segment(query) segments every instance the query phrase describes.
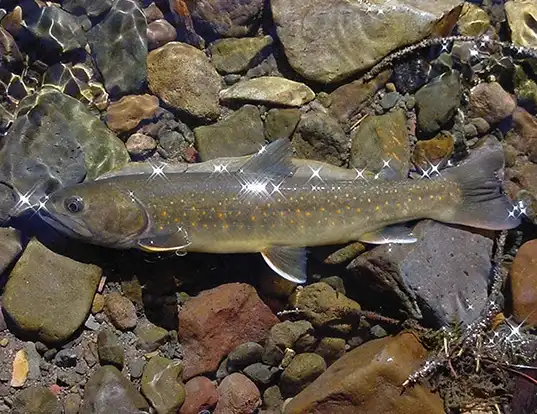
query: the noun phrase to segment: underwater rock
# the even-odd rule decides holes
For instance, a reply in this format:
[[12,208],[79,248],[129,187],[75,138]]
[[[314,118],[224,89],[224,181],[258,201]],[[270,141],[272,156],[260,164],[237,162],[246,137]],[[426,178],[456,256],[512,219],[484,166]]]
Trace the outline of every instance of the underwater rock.
[[529,160],[533,162],[537,162],[537,119],[523,108],[517,107],[513,114],[513,128],[507,133],[505,141],[521,152],[527,155]]
[[519,0],[517,1],[510,1],[505,3],[505,11],[511,36],[511,40],[515,45],[531,48],[537,48],[537,31],[534,23],[537,19],[537,4],[531,0]]
[[458,30],[460,35],[465,36],[480,36],[486,33],[491,26],[490,18],[486,11],[477,5],[465,1],[458,22]]
[[92,53],[100,72],[104,79],[104,85],[110,96],[115,97],[128,94],[135,94],[144,86],[147,76],[147,24],[143,12],[135,0],[117,0],[113,6],[99,23],[94,26],[87,34]]
[[48,388],[37,386],[32,386],[19,392],[13,400],[13,404],[11,412],[13,414],[62,414],[61,404],[56,397]]
[[94,372],[84,387],[84,396],[80,414],[108,414],[112,412],[128,412],[132,413],[141,411],[148,412],[149,406],[144,397],[136,390],[135,386],[126,379],[118,369],[110,365],[99,368]]
[[254,154],[262,148],[265,142],[263,124],[259,110],[256,106],[250,105],[245,105],[227,118],[213,125],[203,126],[194,129],[194,133],[197,147],[201,161],[205,161],[216,158],[223,157],[240,156]]
[[121,330],[126,330],[133,329],[137,324],[137,318],[136,309],[133,303],[129,299],[117,292],[111,292],[105,296],[105,310],[111,321],[115,327]]
[[148,46],[150,51],[151,50],[158,48],[168,43],[176,40],[177,36],[177,31],[167,20],[163,19],[159,19],[148,24],[147,31]]
[[[45,194],[62,187],[79,183],[86,179],[92,179],[115,168],[120,168],[130,160],[124,145],[105,125],[79,101],[52,88],[42,88],[40,92],[21,101],[18,118],[0,144],[0,181],[10,184],[17,191],[30,197],[29,203],[36,205]],[[16,209],[11,215],[17,215],[21,209]]]
[[513,311],[513,315],[518,322],[523,322],[533,326],[537,325],[537,315],[534,310],[537,308],[537,290],[535,284],[535,280],[537,276],[537,240],[530,240],[522,245],[517,253],[510,272],[510,284],[512,293]]
[[279,39],[282,42],[285,54],[294,70],[307,79],[323,83],[338,82],[372,66],[391,52],[424,39],[434,32],[448,32],[456,21],[462,2],[457,0],[445,0],[432,2],[428,0],[399,0],[388,3],[362,2],[351,2],[344,0],[306,0],[298,2],[292,2],[285,0],[272,0],[270,4]]
[[239,37],[247,35],[258,23],[261,16],[264,4],[264,0],[199,0],[194,2],[187,1],[188,6],[196,31],[205,37],[212,39],[220,37]]
[[314,92],[305,84],[280,77],[272,76],[262,76],[237,83],[229,88],[220,92],[220,100],[224,102],[247,102],[262,103],[274,105],[291,106],[301,106],[309,102],[315,98]]
[[23,250],[22,239],[22,235],[20,231],[16,229],[12,228],[0,228],[0,274],[2,274],[15,260],[22,251]]
[[256,342],[264,340],[267,336],[270,328],[277,323],[278,319],[265,304],[261,301],[254,288],[249,285],[241,283],[229,283],[203,292],[187,301],[179,313],[179,340],[183,347],[185,369],[183,373],[183,379],[187,380],[199,374],[216,371],[222,359],[237,346],[246,342]]
[[131,95],[122,97],[120,100],[112,103],[108,106],[106,116],[106,123],[110,129],[116,132],[127,132],[135,128],[144,120],[154,117],[159,106],[159,102],[157,97],[147,94],[143,95]]
[[189,380],[184,386],[185,394],[185,399],[183,404],[180,409],[178,414],[198,414],[204,410],[209,410],[215,406],[218,400],[218,395],[217,390],[213,382],[206,377],[200,377],[195,377]]
[[349,156],[350,142],[343,130],[336,120],[326,113],[318,111],[313,111],[302,115],[298,124],[292,137],[292,144],[298,158],[321,161],[337,166],[342,166],[346,164]]
[[203,52],[188,44],[177,42],[171,42],[150,52],[147,59],[149,88],[167,104],[190,115],[200,119],[213,120],[219,117],[220,111],[218,96],[221,86],[220,77]]
[[452,119],[461,102],[461,91],[460,74],[456,71],[439,76],[418,90],[415,96],[416,100],[418,127],[423,131],[428,134],[437,132]]
[[448,160],[454,152],[454,138],[450,133],[443,131],[433,138],[428,140],[421,140],[416,143],[413,154],[413,162],[415,165],[420,167],[425,171],[431,169],[431,164],[436,167],[441,161]]
[[271,142],[280,138],[290,138],[299,122],[301,115],[300,109],[290,108],[273,108],[267,112],[265,120],[265,129],[267,137]]
[[469,105],[471,114],[475,117],[480,117],[484,119],[490,124],[497,124],[509,116],[511,116],[517,107],[515,99],[496,82],[481,83],[473,88],[470,93]]
[[216,41],[209,46],[213,64],[218,71],[225,74],[232,73],[238,73],[246,71],[253,63],[262,50],[274,42],[272,37],[267,35],[263,37],[243,38],[237,38],[221,39]]
[[97,336],[97,342],[99,358],[101,365],[112,365],[121,370],[124,364],[124,350],[115,333],[108,329],[104,329],[99,332]]
[[280,389],[284,396],[294,396],[304,389],[324,372],[326,371],[326,363],[322,357],[314,353],[303,353],[295,356],[282,373],[280,380]]
[[67,340],[79,327],[83,325],[90,310],[93,298],[102,272],[96,265],[81,263],[60,255],[48,249],[35,239],[31,239],[23,254],[11,272],[3,294],[2,301],[4,310],[22,332],[43,342],[59,342]]
[[100,15],[106,12],[111,8],[114,3],[114,0],[63,0],[61,3],[63,9],[77,16],[85,14],[90,17],[95,17]]
[[251,364],[261,361],[262,356],[263,352],[263,346],[255,342],[248,342],[238,345],[234,350],[230,352],[227,358],[227,367],[230,372],[235,372],[240,370]]
[[243,374],[237,373],[233,373],[223,379],[217,390],[219,397],[218,402],[213,414],[225,414],[229,413],[240,414],[249,414],[255,412],[257,408],[261,405],[261,396],[259,391],[255,384]]
[[[352,141],[350,165],[355,168],[362,169],[378,173],[385,168],[390,168],[393,175],[402,179],[408,176],[410,164],[410,151],[405,111],[401,109],[383,115],[366,117],[363,121],[352,133],[351,137]],[[388,167],[385,166],[388,161]]]
[[185,398],[185,391],[180,379],[181,373],[183,368],[180,361],[175,361],[159,356],[154,356],[146,364],[141,382],[141,390],[143,394],[151,403],[158,414],[163,414],[176,413],[183,403]]
[[419,384],[406,389],[404,393],[401,392],[401,385],[414,370],[418,369],[428,353],[412,333],[404,333],[394,336],[370,341],[349,352],[333,364],[312,383],[286,405],[284,414],[306,414],[314,412],[319,414],[346,413],[360,414],[379,413],[426,414],[440,414],[444,412],[442,399],[436,394],[431,393],[425,386]]
[[418,319],[425,319],[424,323],[438,327],[445,326],[451,322],[458,321],[469,324],[479,315],[487,300],[488,278],[491,266],[490,259],[492,252],[493,241],[488,237],[434,221],[422,220],[412,230],[418,241],[412,244],[387,244],[378,246],[360,256],[347,266],[355,276],[353,281],[366,289],[379,300],[389,303],[389,308]]

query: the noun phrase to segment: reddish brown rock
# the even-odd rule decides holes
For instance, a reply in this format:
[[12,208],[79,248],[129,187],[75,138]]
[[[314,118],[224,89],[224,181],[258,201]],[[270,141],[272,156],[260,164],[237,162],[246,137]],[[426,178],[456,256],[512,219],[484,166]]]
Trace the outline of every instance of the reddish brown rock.
[[523,244],[520,248],[513,263],[510,274],[510,280],[513,299],[513,314],[519,323],[523,321],[531,325],[537,325],[537,290],[537,240],[532,240]]
[[155,49],[175,40],[177,36],[176,30],[167,20],[163,19],[159,19],[150,23],[147,28],[147,35],[149,51]]
[[183,372],[183,379],[187,380],[197,375],[215,371],[222,359],[238,345],[247,342],[260,342],[266,338],[271,327],[279,321],[266,304],[263,303],[252,286],[241,283],[230,283],[205,291],[188,301],[179,313],[179,335],[180,341],[183,346],[185,368]]
[[495,124],[512,115],[516,108],[516,101],[510,94],[503,89],[499,83],[495,82],[489,83],[482,83],[472,88],[470,95],[470,110],[474,116],[481,117],[491,124]]
[[218,389],[219,399],[214,414],[251,414],[262,404],[260,392],[256,386],[249,378],[242,374],[238,373],[233,373],[223,379]]
[[126,330],[134,328],[137,323],[137,316],[134,304],[127,298],[117,292],[113,292],[105,296],[105,307],[106,313],[115,327],[122,330]]
[[213,408],[216,404],[218,400],[218,394],[214,383],[206,377],[201,376],[193,378],[186,383],[184,387],[185,391],[185,400],[179,411],[179,414],[197,414],[202,411],[208,409]]
[[508,143],[520,151],[528,155],[528,158],[533,162],[537,162],[537,119],[524,109],[519,107],[513,112],[513,129],[507,134],[506,141]]
[[135,133],[129,137],[125,144],[128,152],[131,156],[136,157],[141,157],[147,155],[157,148],[157,142],[153,138],[147,135],[139,133]]
[[537,165],[532,163],[527,163],[518,165],[514,168],[506,169],[506,177],[516,184],[523,189],[524,189],[537,196]]
[[109,128],[116,132],[126,132],[133,129],[143,120],[153,117],[159,106],[159,101],[157,97],[146,94],[144,95],[131,95],[123,97],[119,101],[111,103],[107,109],[106,122]]
[[427,353],[412,333],[403,333],[394,337],[388,337],[368,342],[345,355],[332,365],[310,385],[290,401],[284,410],[285,414],[359,414],[382,413],[415,414],[444,414],[442,398],[430,392],[423,386],[419,385],[409,388],[401,395],[401,385],[412,372],[419,367]]

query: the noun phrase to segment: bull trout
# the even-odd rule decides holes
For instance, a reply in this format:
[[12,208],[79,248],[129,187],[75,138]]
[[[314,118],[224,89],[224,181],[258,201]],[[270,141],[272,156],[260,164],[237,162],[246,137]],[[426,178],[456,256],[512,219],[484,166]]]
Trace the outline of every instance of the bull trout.
[[520,219],[512,213],[513,204],[503,192],[498,174],[505,164],[501,147],[486,145],[482,151],[475,151],[460,165],[444,169],[430,179],[388,181],[353,179],[332,174],[330,166],[320,163],[307,174],[297,174],[297,165],[292,163],[290,141],[281,139],[270,144],[243,163],[240,169],[228,169],[225,164],[214,162],[212,170],[202,169],[185,172],[165,172],[163,168],[153,166],[151,173],[134,173],[120,174],[58,190],[51,195],[40,213],[45,221],[61,232],[95,244],[121,249],[136,248],[151,252],[175,251],[217,253],[261,253],[269,266],[282,277],[297,283],[306,282],[306,247],[361,241],[369,243],[411,243],[417,240],[403,223],[423,218],[493,230],[511,229],[519,225]]

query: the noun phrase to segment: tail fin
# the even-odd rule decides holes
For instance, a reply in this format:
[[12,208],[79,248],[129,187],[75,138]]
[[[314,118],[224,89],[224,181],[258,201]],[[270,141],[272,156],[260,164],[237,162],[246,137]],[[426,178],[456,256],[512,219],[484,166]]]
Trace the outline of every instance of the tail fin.
[[502,182],[503,178],[504,158],[503,150],[500,143],[496,139],[491,137],[486,140],[480,148],[475,150],[463,163],[458,166],[446,169],[441,171],[441,177],[458,183],[463,193],[463,201],[447,220],[443,217],[443,221],[491,230],[505,230],[517,227],[521,221],[514,208],[514,204],[503,191]]

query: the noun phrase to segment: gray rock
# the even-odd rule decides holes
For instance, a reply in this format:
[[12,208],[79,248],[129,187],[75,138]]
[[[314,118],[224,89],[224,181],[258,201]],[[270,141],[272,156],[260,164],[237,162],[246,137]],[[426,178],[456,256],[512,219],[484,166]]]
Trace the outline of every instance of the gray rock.
[[293,146],[297,154],[298,158],[303,158],[327,162],[337,166],[343,166],[348,159],[348,152],[350,147],[350,143],[342,128],[335,119],[322,112],[310,112],[302,116],[293,136],[292,140]]
[[140,90],[146,81],[147,73],[147,23],[142,10],[134,0],[117,0],[101,22],[94,26],[87,34],[92,53],[100,72],[104,79],[104,85],[109,94],[115,97],[128,94],[133,94]]
[[82,263],[60,255],[48,249],[36,240],[32,239],[11,273],[5,288],[2,300],[4,309],[19,329],[43,342],[55,342],[67,340],[79,327],[83,325],[90,310],[93,298],[102,273],[101,269],[95,265]]
[[11,265],[21,252],[22,248],[21,232],[13,228],[0,228],[0,275],[4,272],[9,265]]
[[84,390],[83,404],[80,411],[81,414],[107,414],[112,412],[120,414],[127,414],[142,411],[148,412],[149,406],[147,402],[144,398],[136,389],[121,373],[118,369],[110,365],[97,369],[90,378],[86,384]]
[[279,40],[282,42],[287,58],[292,67],[305,78],[324,83],[340,81],[360,71],[367,69],[393,51],[407,45],[413,44],[429,36],[438,26],[440,20],[463,2],[456,0],[445,0],[432,2],[428,0],[399,0],[387,3],[339,0],[308,0],[302,1],[274,0],[270,2]]
[[44,387],[31,386],[19,392],[15,397],[13,401],[12,408],[10,411],[11,414],[61,414],[62,411],[60,403],[53,393],[48,389]]
[[159,19],[148,24],[147,31],[147,37],[149,50],[152,50],[162,46],[167,43],[174,41],[177,37],[177,33],[175,28],[165,19]]
[[235,84],[229,88],[220,92],[220,100],[224,102],[249,102],[288,106],[301,106],[309,102],[315,98],[315,94],[307,85],[281,77],[271,76],[264,76],[247,80]]
[[191,16],[197,32],[203,36],[208,38],[227,37],[235,37],[244,36],[250,32],[257,23],[262,11],[264,3],[263,0],[202,0],[188,3]]
[[[93,114],[79,101],[52,88],[41,88],[38,93],[23,99],[19,105],[19,115],[9,132],[3,139],[0,151],[0,181],[9,184],[21,194],[27,194],[30,198],[29,203],[35,206],[44,195],[60,187],[75,184],[85,179],[92,179],[112,169],[121,167],[129,161],[129,156],[123,143]],[[23,203],[9,213],[16,216],[28,206]]]
[[124,362],[124,350],[117,336],[111,331],[107,329],[99,331],[97,338],[98,352],[101,365],[112,365],[116,367],[120,370],[122,370]]
[[112,6],[115,0],[62,0],[62,8],[71,13],[77,15],[81,15],[85,14],[88,16],[93,17],[98,16],[108,11]]
[[263,125],[258,108],[252,105],[245,105],[237,111],[227,118],[213,125],[199,127],[194,130],[195,138],[201,161],[205,161],[220,157],[226,157],[247,155],[255,153],[265,144]]
[[[363,169],[377,173],[384,172],[392,177],[403,178],[407,178],[410,166],[410,149],[407,129],[406,126],[406,116],[404,110],[400,109],[393,112],[378,116],[369,116],[354,130],[351,137],[352,141],[351,154],[351,165],[356,168]],[[390,162],[387,168],[385,162]]]
[[232,38],[218,40],[211,44],[209,48],[212,58],[212,62],[218,71],[225,74],[232,73],[238,73],[246,71],[254,62],[262,50],[273,43],[272,37],[267,35],[263,37],[243,38],[234,39]]
[[290,138],[295,130],[301,117],[301,113],[299,109],[289,108],[284,109],[274,108],[268,111],[265,120],[265,128],[268,139],[272,141],[282,138]]
[[263,409],[268,409],[266,410],[277,412],[281,412],[281,407],[283,403],[283,398],[280,390],[277,385],[272,385],[274,386],[269,387],[264,391],[263,396]]
[[[75,367],[77,362],[78,354],[76,350],[71,348],[61,350],[55,354],[54,359],[54,363],[59,367],[65,368],[68,367]],[[57,352],[52,349],[47,351],[44,356],[46,357],[47,352],[51,351]]]
[[438,131],[454,116],[455,112],[460,105],[461,97],[461,91],[460,74],[456,71],[444,74],[419,89],[415,95],[416,100],[418,127],[424,132],[430,134]]
[[79,383],[80,381],[80,377],[76,372],[70,371],[63,371],[59,370],[57,374],[57,383],[63,386],[65,386],[69,388],[73,387]]
[[284,352],[274,341],[269,338],[266,342],[264,347],[264,351],[262,357],[262,362],[268,365],[274,366],[278,366],[284,357]]
[[322,278],[320,281],[325,283],[329,285],[335,290],[340,293],[344,295],[346,295],[346,291],[343,279],[341,277],[337,276],[330,276],[328,277]]
[[145,397],[148,399],[159,414],[176,413],[184,401],[185,397],[184,385],[179,380],[183,367],[179,361],[173,361],[163,357],[155,356],[149,360],[145,367],[141,383],[141,390]]
[[218,96],[221,86],[220,77],[203,52],[190,45],[178,42],[171,42],[150,52],[147,61],[149,87],[152,92],[173,108],[180,110],[191,116],[206,120],[213,120],[219,117],[220,112]]
[[405,314],[418,319],[425,318],[426,322],[435,326],[444,326],[456,320],[468,323],[478,316],[487,299],[488,276],[490,271],[490,258],[493,244],[492,240],[484,236],[437,222],[425,220],[417,224],[413,232],[418,239],[417,243],[410,245],[395,244],[379,246],[355,259],[348,267],[358,279],[374,291],[381,289],[387,293],[384,297]]
[[58,7],[44,7],[42,8],[37,8],[35,12],[26,13],[24,17],[25,26],[35,37],[40,42],[40,47],[44,47],[63,52],[67,52],[82,48],[86,45],[86,37],[76,17]]
[[36,345],[32,342],[26,342],[24,348],[26,352],[29,367],[28,378],[29,381],[38,380],[41,376],[40,367],[41,357],[36,349]]
[[263,346],[255,342],[247,342],[236,347],[233,351],[229,353],[228,358],[228,368],[229,372],[233,372],[238,371],[251,364],[261,361],[263,353]]
[[146,364],[145,360],[141,358],[137,358],[129,365],[130,369],[130,374],[133,379],[137,379],[142,377],[144,368]]
[[244,368],[243,373],[249,378],[257,385],[261,387],[264,387],[271,384],[274,380],[279,372],[279,370],[277,367],[273,367],[260,363],[255,363]]
[[145,321],[138,323],[134,331],[134,332],[138,338],[137,342],[137,346],[145,351],[149,352],[153,352],[166,342],[168,338],[168,331],[160,327],[155,325],[148,321]]
[[78,414],[82,400],[81,396],[78,394],[74,393],[70,393],[65,396],[63,405],[64,409],[64,414]]
[[390,92],[386,94],[385,94],[380,101],[380,105],[384,110],[388,110],[394,107],[397,103],[401,97],[401,95],[397,92]]

